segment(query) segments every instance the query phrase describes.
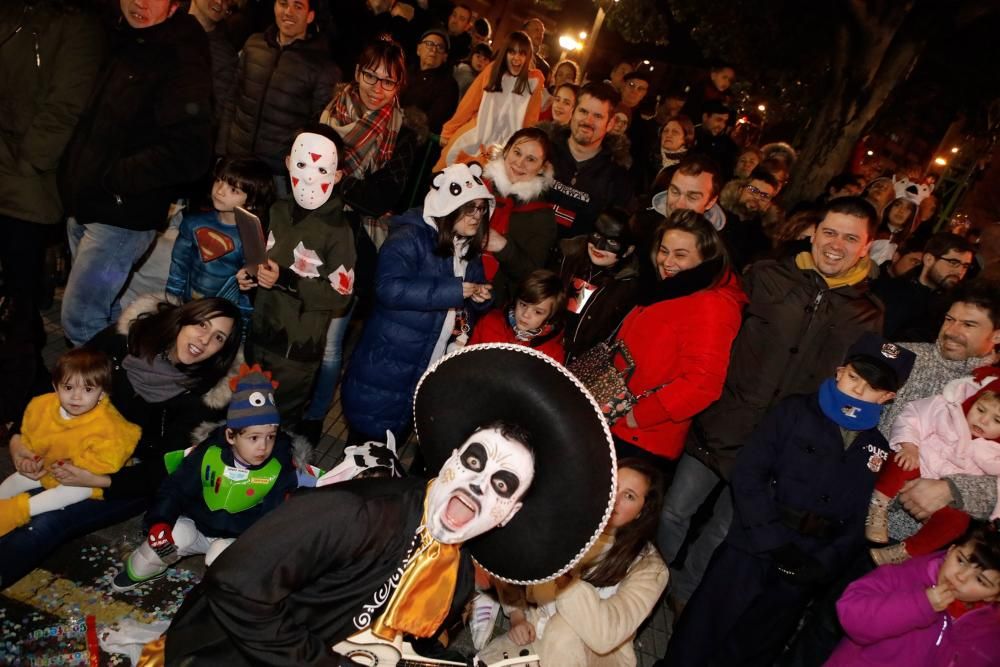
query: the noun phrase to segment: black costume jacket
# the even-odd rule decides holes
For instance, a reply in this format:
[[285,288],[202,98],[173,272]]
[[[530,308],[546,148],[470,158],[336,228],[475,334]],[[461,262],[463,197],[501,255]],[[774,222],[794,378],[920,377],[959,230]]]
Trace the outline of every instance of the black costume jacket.
[[[167,632],[166,665],[200,665],[339,665],[341,659],[330,651],[330,647],[365,627],[382,613],[401,574],[401,567],[412,545],[423,512],[426,480],[362,479],[300,492],[255,524],[219,557],[184,603]],[[472,558],[463,552],[451,613],[462,607],[472,588]]]

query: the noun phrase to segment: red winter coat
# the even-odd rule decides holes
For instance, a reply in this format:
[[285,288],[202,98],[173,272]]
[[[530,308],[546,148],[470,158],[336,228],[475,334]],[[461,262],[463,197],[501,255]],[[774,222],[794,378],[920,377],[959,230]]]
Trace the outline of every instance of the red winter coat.
[[519,341],[515,338],[513,328],[508,324],[505,310],[493,309],[476,323],[469,341],[469,345],[484,343],[505,343],[518,344],[530,347],[549,356],[559,363],[565,363],[565,352],[562,342],[562,336],[560,332],[537,345],[527,342]]
[[720,397],[727,371],[731,346],[741,324],[741,310],[748,301],[735,276],[731,273],[717,285],[682,297],[660,301],[648,306],[636,306],[625,319],[617,338],[624,341],[637,366],[629,384],[630,390],[637,395],[660,385],[664,386],[638,402],[632,411],[639,428],[630,428],[623,417],[612,426],[614,436],[664,458],[675,459],[681,454],[691,419]]

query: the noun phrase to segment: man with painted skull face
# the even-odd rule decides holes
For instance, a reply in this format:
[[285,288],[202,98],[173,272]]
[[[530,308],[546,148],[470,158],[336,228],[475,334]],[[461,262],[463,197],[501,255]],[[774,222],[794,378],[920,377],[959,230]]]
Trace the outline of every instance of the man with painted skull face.
[[298,421],[308,397],[314,376],[322,359],[327,329],[331,319],[346,312],[352,300],[354,277],[355,249],[352,231],[343,213],[343,199],[334,189],[343,174],[338,169],[338,157],[342,152],[342,142],[338,134],[329,127],[317,124],[297,133],[285,162],[291,179],[293,199],[281,199],[270,208],[270,224],[267,242],[268,260],[266,264],[241,270],[237,275],[240,289],[246,291],[257,288],[253,322],[253,336],[247,351],[249,357],[272,371],[279,385],[276,395],[283,423]]
[[164,638],[146,647],[146,658],[165,652],[163,664],[206,665],[346,665],[361,652],[385,650],[385,644],[435,635],[447,617],[461,609],[472,590],[472,559],[492,576],[517,584],[540,583],[568,571],[598,538],[613,506],[615,466],[610,434],[591,398],[565,369],[538,352],[519,346],[495,344],[466,347],[441,359],[422,377],[414,400],[415,426],[430,470],[441,470],[436,479],[360,479],[299,493],[259,523],[222,554],[182,606]]

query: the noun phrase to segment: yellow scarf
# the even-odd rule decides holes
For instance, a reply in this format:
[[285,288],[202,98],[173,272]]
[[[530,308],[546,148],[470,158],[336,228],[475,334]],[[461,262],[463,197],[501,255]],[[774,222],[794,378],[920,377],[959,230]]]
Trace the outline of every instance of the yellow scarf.
[[[431,637],[444,620],[451,606],[457,581],[460,558],[460,546],[438,543],[426,530],[427,518],[426,496],[418,550],[404,571],[400,583],[390,600],[385,611],[372,625],[373,634],[391,642],[399,632],[419,637]],[[427,485],[429,489],[434,480]]]
[[813,270],[823,277],[830,289],[835,289],[846,286],[858,284],[867,278],[870,270],[870,260],[867,256],[863,258],[843,276],[837,277],[831,277],[824,275],[817,270],[813,257],[809,251],[803,251],[798,254],[795,259],[795,264],[799,269],[808,270]]

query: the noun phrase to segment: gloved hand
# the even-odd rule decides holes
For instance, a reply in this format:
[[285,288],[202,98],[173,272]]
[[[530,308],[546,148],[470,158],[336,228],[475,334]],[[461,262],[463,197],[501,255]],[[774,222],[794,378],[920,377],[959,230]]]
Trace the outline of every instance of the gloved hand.
[[150,528],[147,539],[149,545],[163,561],[169,562],[176,557],[177,549],[172,534],[171,526],[166,523],[157,523]]
[[779,574],[790,582],[804,586],[815,584],[822,580],[827,574],[826,569],[817,559],[801,550],[795,543],[787,543],[769,553]]

